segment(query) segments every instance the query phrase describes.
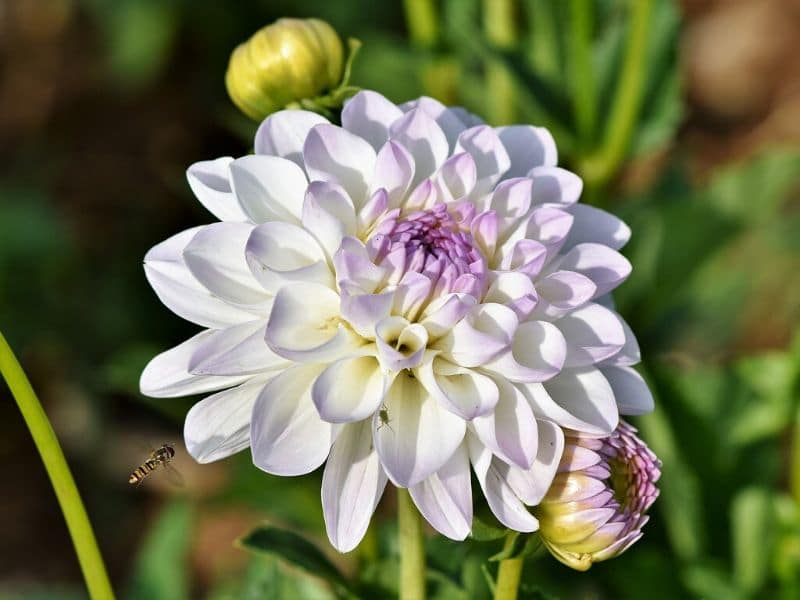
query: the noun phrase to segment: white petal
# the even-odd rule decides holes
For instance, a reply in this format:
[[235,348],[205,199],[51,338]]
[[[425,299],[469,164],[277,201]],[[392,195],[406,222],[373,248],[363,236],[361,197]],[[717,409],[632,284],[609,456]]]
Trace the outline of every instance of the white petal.
[[583,189],[583,182],[577,175],[567,170],[556,167],[545,166],[533,168],[528,175],[533,181],[533,204],[553,204],[570,205],[576,203]]
[[512,309],[522,321],[536,308],[538,301],[537,289],[528,275],[520,272],[498,273],[484,296],[484,302],[491,302],[505,305]]
[[420,482],[438,470],[449,460],[460,444],[465,434],[465,423],[462,419],[443,409],[427,392],[423,386],[405,370],[398,374],[385,398],[381,409],[373,420],[373,432],[376,448],[389,478],[399,487],[408,487]]
[[640,415],[650,413],[654,408],[654,402],[652,394],[642,376],[632,368],[628,367],[604,366],[601,371],[613,390],[617,405],[620,413],[628,415]]
[[497,385],[491,378],[476,371],[456,365],[440,358],[436,357],[431,360],[425,361],[415,372],[420,381],[430,394],[447,409],[466,420],[470,420],[491,411],[497,403],[499,394]]
[[311,399],[311,385],[322,369],[322,365],[299,365],[288,369],[270,381],[260,394],[253,408],[251,428],[251,445],[254,465],[271,474],[290,476],[306,474],[320,466],[327,457],[334,438],[334,427],[320,418]]
[[325,466],[322,483],[322,500],[326,529],[331,544],[340,552],[349,552],[357,546],[365,534],[372,515],[385,489],[387,478],[381,466],[379,458],[372,446],[372,434],[369,420],[345,426],[335,442]]
[[505,480],[505,473],[509,466],[493,456],[491,452],[473,435],[468,435],[467,439],[470,458],[474,471],[492,512],[499,521],[508,528],[522,532],[532,532],[538,530],[539,526],[538,520],[530,514]]
[[388,139],[390,125],[396,120],[403,116],[403,111],[379,93],[364,89],[345,102],[341,115],[342,127],[366,140],[378,151]]
[[346,236],[352,236],[356,234],[356,215],[352,201],[342,187],[336,184],[325,182],[313,182],[308,187],[302,211],[302,221],[304,228],[315,236],[325,250],[330,259],[340,247],[342,239]]
[[200,230],[192,239],[183,251],[183,256],[187,266],[197,280],[215,295],[232,303],[262,308],[265,316],[270,302],[269,296],[254,277],[247,263],[245,252],[247,241],[253,228],[250,224],[225,222],[212,224]]
[[591,365],[617,354],[625,343],[625,333],[620,319],[615,312],[595,303],[588,303],[565,316],[555,322],[567,341],[567,355],[564,363],[566,367],[578,367]]
[[499,239],[505,239],[510,232],[519,221],[528,214],[531,206],[533,189],[533,181],[528,178],[513,178],[500,182],[495,189],[491,196],[489,207],[496,212],[499,223]]
[[233,161],[230,165],[231,179],[236,196],[244,213],[255,223],[274,221],[297,223],[301,215],[304,195],[308,182],[302,169],[291,161],[279,157],[263,155],[249,155]]
[[328,123],[327,119],[314,112],[298,110],[285,110],[274,113],[265,119],[259,127],[256,134],[254,148],[256,154],[272,155],[288,159],[296,163],[299,167],[304,167],[302,155],[303,146],[311,128],[319,124]]
[[354,284],[365,292],[372,293],[383,283],[386,276],[386,271],[373,263],[370,259],[366,248],[362,242],[354,238],[344,238],[340,248],[334,256],[333,261],[335,268],[337,281],[341,286],[347,283]]
[[421,323],[427,330],[431,340],[435,339],[444,335],[469,312],[476,302],[475,298],[471,295],[459,294],[454,293],[443,297],[432,302],[425,309]]
[[532,465],[526,470],[510,464],[506,474],[506,480],[515,493],[526,505],[533,506],[539,504],[549,488],[557,471],[564,449],[564,433],[558,425],[546,420],[539,420],[538,425],[538,452]]
[[474,158],[468,152],[462,152],[448,158],[433,177],[434,184],[442,200],[446,202],[450,202],[467,196],[472,192],[478,179],[477,169]]
[[206,375],[202,376],[191,374],[188,369],[191,358],[196,350],[212,337],[215,332],[206,330],[200,333],[177,346],[156,356],[147,365],[140,376],[140,390],[142,394],[152,397],[171,397],[198,394],[221,389],[236,385],[250,379],[251,375],[225,376]]
[[262,377],[250,381],[237,387],[207,397],[194,405],[186,415],[184,430],[184,437],[187,450],[194,459],[201,463],[208,463],[225,458],[248,447],[250,442],[250,424],[253,406],[258,396],[269,379]]
[[414,178],[415,169],[414,158],[404,146],[398,142],[390,140],[380,148],[376,160],[370,191],[374,192],[381,188],[385,189],[388,195],[388,207],[393,208],[399,207]]
[[188,368],[191,373],[197,375],[244,375],[285,368],[290,363],[270,350],[265,339],[267,320],[263,319],[213,332],[196,350],[191,357]]
[[484,445],[503,461],[526,469],[530,467],[536,457],[538,445],[537,423],[533,411],[523,395],[514,385],[501,379],[494,380],[499,390],[499,398],[494,410],[482,416],[476,417],[472,422],[473,429]]
[[471,530],[473,511],[468,452],[463,443],[447,463],[438,471],[420,483],[409,488],[410,495],[423,516],[437,531],[449,538],[459,541],[466,538]]
[[461,111],[455,107],[447,107],[437,100],[429,97],[420,97],[399,107],[405,112],[409,112],[416,109],[420,110],[434,119],[445,135],[450,149],[454,148],[458,137],[463,130],[470,126],[476,125],[481,122],[474,116],[461,109]]
[[516,331],[509,351],[500,355],[492,361],[483,365],[483,368],[515,382],[537,382],[546,380],[557,374],[563,366],[566,356],[566,342],[560,330],[552,324],[544,321],[530,321],[521,324]]
[[498,128],[496,131],[510,158],[511,164],[505,175],[508,178],[525,176],[532,168],[542,165],[549,165],[554,166],[557,162],[557,148],[551,134],[545,128],[523,125],[514,125]]
[[531,384],[519,386],[530,402],[537,416],[551,420],[566,428],[572,429],[594,435],[608,435],[617,427],[619,415],[612,388],[599,370],[592,368],[566,370],[543,384]]
[[[618,366],[631,366],[641,362],[641,354],[638,342],[634,333],[626,321],[616,313],[624,330],[625,336],[625,343],[620,351],[602,362],[601,365]],[[613,303],[612,306],[603,305],[614,311]],[[596,302],[601,304],[601,299],[597,298]],[[610,298],[609,295],[603,298]]]
[[455,152],[466,151],[473,157],[477,170],[476,194],[487,193],[509,168],[511,164],[509,156],[500,139],[493,128],[486,125],[481,125],[466,130],[459,135],[458,141]]
[[568,251],[566,255],[554,262],[553,269],[576,271],[589,277],[597,285],[596,297],[606,294],[621,284],[628,276],[632,269],[631,265],[628,260],[616,251],[604,245],[589,243],[583,243],[577,245]]
[[384,368],[390,371],[399,371],[405,369],[412,369],[420,364],[425,353],[428,339],[427,332],[423,326],[417,323],[411,324],[407,319],[397,316],[389,316],[378,322],[375,328],[376,343],[380,360]]
[[518,324],[518,316],[510,309],[495,302],[476,306],[444,336],[432,345],[433,349],[441,350],[445,358],[466,367],[476,367],[487,363],[509,348]]
[[315,238],[302,227],[280,222],[269,222],[258,226],[252,231],[247,241],[245,252],[246,261],[251,272],[264,289],[275,295],[286,282],[301,281],[321,284],[332,288],[334,284],[333,276],[324,252]]
[[353,292],[348,285],[342,285],[341,305],[340,309],[342,315],[356,332],[366,339],[374,340],[376,336],[376,327],[378,323],[389,316],[393,305],[394,297],[394,292],[389,291],[378,294],[369,294],[361,293],[357,289]]
[[315,381],[312,390],[312,398],[321,417],[328,422],[343,423],[359,421],[367,418],[378,410],[390,381],[386,375],[381,371],[379,361],[373,356],[360,356],[338,360],[328,366]]
[[535,318],[555,319],[588,302],[594,295],[596,291],[596,286],[593,281],[584,275],[570,271],[556,271],[536,281],[536,291],[539,296],[539,303],[533,313]]
[[222,157],[215,160],[196,162],[188,168],[186,174],[188,182],[193,192],[200,202],[215,216],[221,221],[246,222],[248,218],[241,209],[232,191],[229,176],[229,165],[233,161],[233,157]]
[[577,203],[567,209],[575,218],[574,222],[564,246],[564,250],[568,250],[578,244],[589,242],[602,244],[617,250],[624,246],[630,238],[631,230],[622,220],[607,212],[589,205]]
[[368,183],[374,169],[376,160],[376,152],[368,142],[356,135],[333,125],[323,124],[313,128],[309,133],[304,146],[303,155],[307,171],[310,179],[338,183],[347,191],[357,210],[366,202],[368,195]]
[[303,362],[320,362],[336,359],[348,350],[358,348],[360,337],[341,324],[339,295],[329,288],[322,285],[309,283],[293,283],[285,285],[276,295],[267,328],[266,339],[271,348],[278,354],[292,360]]
[[191,240],[204,227],[197,227],[180,233],[153,247],[145,256],[144,267],[146,276],[161,302],[178,315],[201,326],[213,328],[222,328],[235,324],[253,320],[258,310],[251,312],[244,308],[231,305],[213,294],[197,280],[185,264],[182,251]]
[[411,186],[411,190],[420,182],[434,173],[447,159],[449,151],[449,147],[446,137],[434,119],[418,108],[407,113],[391,125],[391,138],[404,146],[414,158],[415,166],[415,174]]

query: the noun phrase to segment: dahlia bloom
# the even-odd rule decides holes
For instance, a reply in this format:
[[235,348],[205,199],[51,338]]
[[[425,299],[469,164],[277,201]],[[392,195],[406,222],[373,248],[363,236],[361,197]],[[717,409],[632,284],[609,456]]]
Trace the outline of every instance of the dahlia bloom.
[[343,106],[341,128],[313,113],[290,109],[269,116],[256,132],[255,155],[200,162],[188,168],[188,181],[198,199],[221,221],[185,231],[152,248],[145,258],[145,273],[163,304],[205,330],[152,360],[141,376],[141,391],[159,398],[220,391],[198,402],[185,417],[187,450],[200,462],[217,460],[250,446],[255,465],[270,473],[294,477],[323,466],[322,502],[329,539],[339,551],[356,547],[388,482],[408,489],[417,507],[435,529],[456,540],[468,536],[472,519],[471,467],[495,516],[516,531],[536,531],[539,521],[525,508],[539,503],[554,478],[565,442],[562,427],[598,437],[616,429],[619,415],[651,411],[652,398],[640,376],[629,367],[640,359],[632,331],[613,309],[609,293],[629,275],[630,263],[616,251],[629,239],[629,229],[615,216],[577,202],[583,184],[577,176],[556,166],[556,146],[547,130],[524,125],[492,128],[465,111],[425,97],[398,107],[375,92],[363,91]]
[[655,485],[660,476],[660,461],[636,434],[636,429],[621,420],[616,430],[606,438],[588,438],[575,433],[567,433],[566,445],[557,474],[545,497],[534,511],[540,522],[540,535],[544,544],[558,560],[570,567],[583,571],[589,569],[593,563],[609,559],[621,554],[642,536],[642,528],[650,518],[645,514],[660,493]]

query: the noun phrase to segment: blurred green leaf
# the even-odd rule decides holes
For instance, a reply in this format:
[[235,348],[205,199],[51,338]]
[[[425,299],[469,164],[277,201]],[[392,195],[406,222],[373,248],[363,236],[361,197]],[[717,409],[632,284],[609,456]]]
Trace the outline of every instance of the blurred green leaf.
[[661,495],[656,505],[657,509],[663,516],[663,521],[667,529],[674,552],[685,562],[696,560],[702,553],[705,543],[705,534],[701,504],[701,494],[699,482],[682,455],[678,441],[673,430],[662,409],[641,417],[637,422],[648,444],[663,463],[662,474],[659,484]]
[[340,572],[330,561],[319,548],[303,537],[291,531],[273,526],[268,523],[257,527],[235,542],[238,546],[249,551],[274,557],[292,567],[298,568],[308,574],[322,579],[340,587],[347,588],[348,583]]
[[731,511],[733,565],[735,581],[742,590],[751,594],[761,588],[767,578],[775,532],[774,515],[770,491],[762,488],[748,488],[740,491],[733,500]]
[[504,538],[509,532],[509,530],[486,522],[477,517],[473,517],[472,528],[470,535],[472,539],[482,542],[487,541],[492,541]]
[[727,575],[723,570],[716,566],[705,564],[694,564],[686,567],[682,574],[682,578],[687,587],[699,598],[710,600],[739,600],[745,597],[730,581]]
[[288,570],[282,567],[277,559],[265,556],[253,556],[245,573],[217,585],[211,592],[208,600],[295,600],[299,598],[306,600],[333,600],[336,596],[322,581],[297,570]]
[[761,223],[775,216],[790,189],[797,184],[800,167],[800,151],[789,149],[768,151],[744,163],[728,167],[715,176],[709,187],[708,200],[720,213],[734,218],[751,226],[756,223]]
[[94,16],[100,23],[100,29],[104,34],[108,48],[107,59],[108,68],[119,85],[125,88],[139,88],[151,82],[160,72],[170,57],[170,52],[178,30],[180,12],[178,3],[171,0],[84,0],[91,9]]
[[140,550],[127,596],[131,600],[151,600],[155,598],[167,598],[174,600],[189,598],[189,589],[187,555],[193,519],[191,507],[184,501],[175,501],[164,508],[159,515],[157,521],[150,527],[146,538]]

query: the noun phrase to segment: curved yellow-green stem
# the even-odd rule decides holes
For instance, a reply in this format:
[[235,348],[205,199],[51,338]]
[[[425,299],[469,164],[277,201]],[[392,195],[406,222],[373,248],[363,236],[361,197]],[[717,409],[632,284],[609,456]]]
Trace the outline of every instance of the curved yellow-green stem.
[[426,596],[425,580],[426,574],[426,566],[422,523],[420,517],[407,489],[398,488],[398,517],[400,564],[400,585],[399,596],[400,600],[424,600]]
[[16,401],[41,457],[52,484],[71,536],[91,599],[96,600],[113,600],[114,596],[96,540],[81,499],[63,453],[50,423],[25,373],[4,337],[0,332],[0,371]]
[[[494,600],[516,600],[518,593],[522,572],[524,559],[519,557],[505,559],[500,561],[494,593]],[[506,539],[504,546],[504,550],[508,550],[514,543],[514,537],[509,535]]]

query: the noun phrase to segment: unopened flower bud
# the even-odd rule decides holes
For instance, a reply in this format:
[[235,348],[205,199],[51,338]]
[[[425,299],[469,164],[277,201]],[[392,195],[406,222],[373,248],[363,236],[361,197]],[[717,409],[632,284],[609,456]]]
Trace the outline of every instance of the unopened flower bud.
[[580,437],[576,434],[567,433],[565,448],[556,477],[542,502],[533,510],[540,523],[540,533],[543,543],[559,561],[577,570],[586,571],[594,563],[612,558],[622,553],[642,536],[642,529],[649,517],[645,514],[659,494],[655,484],[660,475],[660,462],[650,449],[635,435],[636,429],[621,420],[619,426],[609,437],[600,439]]
[[306,99],[312,99],[336,87],[342,79],[344,66],[344,53],[342,43],[335,30],[327,23],[318,19],[297,19],[283,18],[257,31],[248,41],[239,45],[232,53],[225,79],[228,92],[234,103],[251,118],[258,120],[293,103]]

